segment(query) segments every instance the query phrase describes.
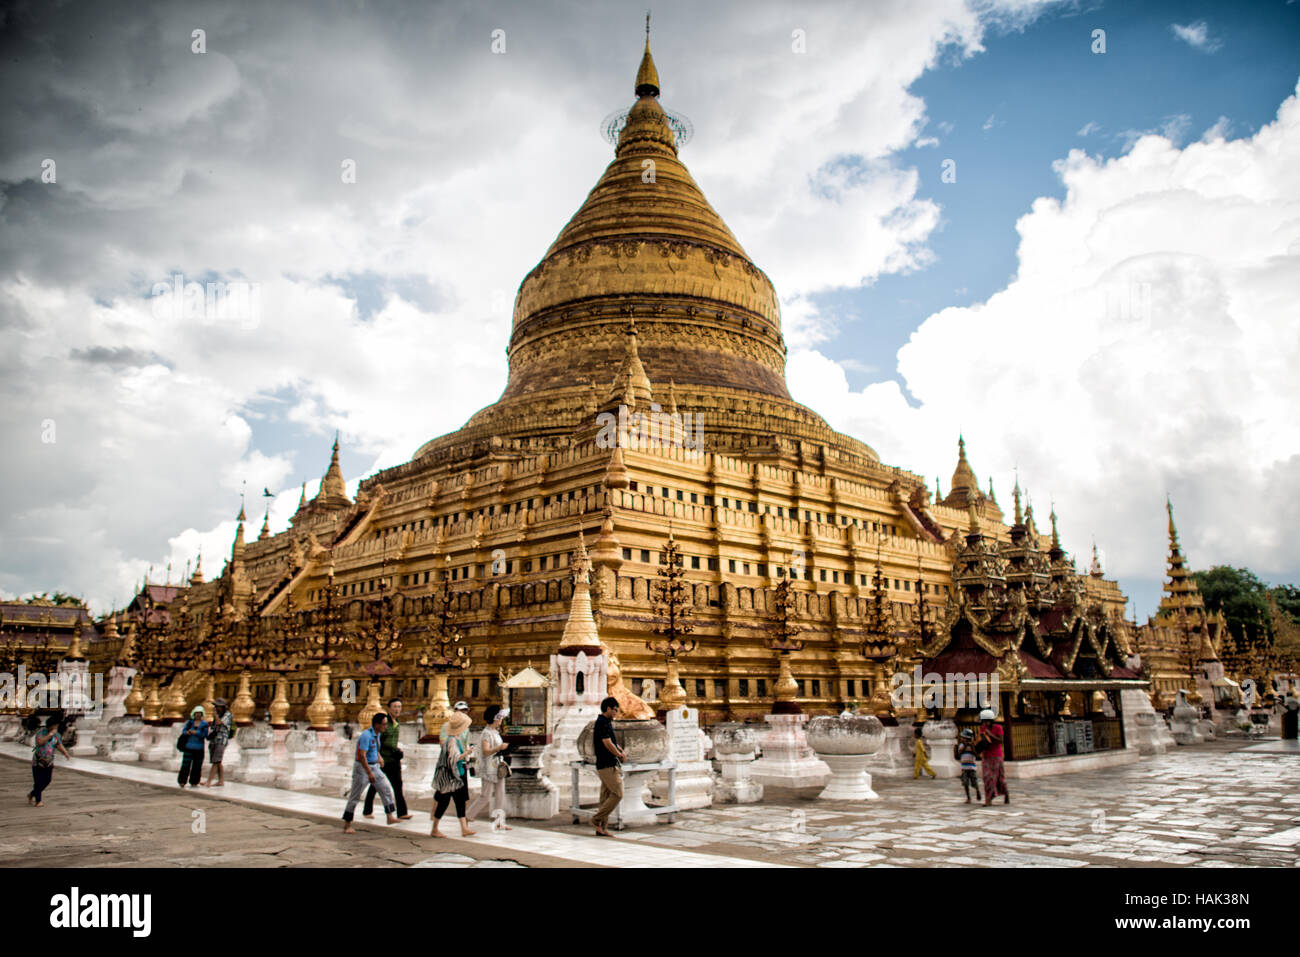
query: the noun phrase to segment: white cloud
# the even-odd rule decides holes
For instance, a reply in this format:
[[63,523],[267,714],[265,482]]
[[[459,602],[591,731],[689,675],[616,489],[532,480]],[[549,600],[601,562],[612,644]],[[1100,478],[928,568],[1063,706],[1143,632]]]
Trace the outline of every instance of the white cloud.
[[[103,607],[124,599],[147,565],[182,564],[202,544],[207,575],[216,574],[229,547],[240,486],[277,489],[271,527],[283,528],[296,502],[295,479],[323,472],[334,428],[374,467],[400,463],[427,439],[454,429],[500,393],[513,292],[611,159],[594,130],[602,115],[631,103],[640,28],[618,9],[596,3],[563,16],[526,6],[503,13],[420,3],[398,17],[329,1],[225,8],[207,13],[208,54],[190,54],[191,14],[166,6],[34,8],[23,27],[30,45],[12,48],[0,121],[13,132],[1,154],[0,323],[8,347],[0,359],[0,478],[7,493],[0,593],[69,589]],[[787,342],[816,344],[829,333],[810,296],[927,264],[938,207],[917,197],[918,176],[892,159],[926,129],[925,104],[907,90],[939,58],[977,55],[988,22],[1019,29],[1042,9],[1038,2],[941,0],[922,8],[800,7],[808,53],[790,52],[791,10],[773,3],[723,9],[686,3],[657,12],[656,55],[667,105],[690,114],[699,134],[682,156],[706,194],[785,297]],[[241,278],[261,285],[262,317],[256,326],[153,317],[148,291],[177,272],[194,279]],[[58,159],[57,185],[36,182],[44,157]],[[496,27],[507,29],[507,55],[492,55],[488,39]],[[357,183],[341,182],[342,160],[356,160]],[[57,421],[57,443],[40,442],[45,420]],[[250,535],[261,525],[250,503]]]
[[1085,137],[1100,129],[1100,125],[1094,121],[1090,121],[1077,131],[1076,135]]
[[1154,579],[1164,567],[1163,504],[1166,490],[1173,496],[1185,548],[1198,568],[1215,563],[1248,564],[1266,578],[1294,580],[1300,569],[1300,542],[1290,532],[1300,521],[1300,423],[1293,414],[1300,405],[1300,324],[1296,280],[1300,273],[1300,185],[1290,171],[1300,167],[1300,92],[1282,103],[1275,121],[1247,140],[1213,138],[1179,149],[1162,136],[1143,136],[1126,155],[1105,162],[1076,149],[1056,165],[1066,189],[1065,200],[1040,198],[1019,222],[1018,277],[986,302],[930,315],[899,353],[899,370],[920,408],[910,408],[896,383],[879,383],[853,394],[834,362],[811,350],[790,360],[792,392],[844,429],[868,438],[885,459],[947,480],[953,466],[954,430],[960,425],[979,476],[994,475],[1004,508],[1015,465],[1039,504],[1054,496],[1067,549],[1084,556],[1092,533],[1108,552],[1108,573]]
[[1187,25],[1171,24],[1170,28],[1176,37],[1195,49],[1210,53],[1214,53],[1222,47],[1223,43],[1221,39],[1211,36],[1206,21],[1200,20]]

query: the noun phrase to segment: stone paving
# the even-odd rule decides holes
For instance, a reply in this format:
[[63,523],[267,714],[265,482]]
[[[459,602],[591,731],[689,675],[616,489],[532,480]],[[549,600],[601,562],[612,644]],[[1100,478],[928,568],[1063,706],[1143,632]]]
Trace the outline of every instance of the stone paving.
[[[1125,767],[1010,782],[1013,804],[966,805],[958,782],[876,779],[876,802],[823,802],[773,790],[762,804],[681,811],[675,824],[624,830],[614,842],[595,838],[564,816],[466,840],[427,838],[427,809],[403,828],[361,827],[355,838],[343,838],[336,819],[343,803],[334,797],[288,794],[240,786],[295,807],[272,811],[215,799],[219,795],[163,787],[58,768],[46,809],[27,809],[22,798],[30,783],[29,770],[18,760],[0,760],[0,781],[13,809],[0,816],[0,864],[319,866],[401,865],[427,867],[595,866],[623,863],[645,866],[772,864],[833,867],[1017,866],[1021,867],[1300,866],[1300,754],[1274,741],[1247,747],[1237,739],[1184,748]],[[192,815],[199,809],[206,815],[206,835],[192,834]],[[129,766],[135,775],[157,775],[141,766]]]

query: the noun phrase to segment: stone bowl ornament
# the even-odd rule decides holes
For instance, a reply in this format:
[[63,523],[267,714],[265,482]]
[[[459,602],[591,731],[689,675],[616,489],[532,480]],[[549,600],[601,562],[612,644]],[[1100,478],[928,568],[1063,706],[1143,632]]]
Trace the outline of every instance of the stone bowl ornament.
[[288,732],[285,738],[285,748],[288,753],[315,753],[317,746],[316,731],[295,729]]
[[819,796],[823,799],[856,800],[873,800],[879,797],[871,788],[871,778],[866,768],[869,757],[880,749],[885,740],[884,725],[875,716],[819,716],[811,719],[806,726],[806,736],[808,744],[831,771],[831,778]]
[[750,754],[755,752],[757,747],[757,735],[751,726],[736,722],[716,725],[711,729],[714,755]]
[[242,749],[262,749],[271,747],[273,735],[270,729],[263,725],[256,724],[247,726],[238,729],[235,735],[235,740]]
[[[667,758],[669,741],[666,727],[655,720],[617,720],[613,722],[616,740],[627,754],[626,764],[655,764]],[[595,755],[593,741],[594,721],[587,724],[578,736],[577,749],[585,762],[595,764]]]

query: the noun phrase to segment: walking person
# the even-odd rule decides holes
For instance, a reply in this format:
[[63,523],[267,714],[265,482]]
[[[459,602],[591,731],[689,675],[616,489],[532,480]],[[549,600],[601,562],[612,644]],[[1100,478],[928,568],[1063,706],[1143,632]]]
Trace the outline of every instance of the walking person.
[[204,718],[205,712],[203,706],[195,706],[182,731],[183,755],[178,777],[178,785],[183,789],[187,779],[192,788],[199,786],[201,780],[205,743],[209,733],[210,725]]
[[432,818],[431,837],[444,837],[439,828],[439,823],[449,804],[454,802],[463,838],[477,833],[470,828],[467,817],[468,785],[466,773],[466,762],[473,756],[473,749],[466,746],[471,720],[465,711],[454,711],[444,727],[446,735],[435,771],[433,783],[436,794]]
[[959,740],[954,749],[954,757],[959,762],[961,769],[961,782],[966,794],[966,803],[971,803],[970,791],[974,789],[976,802],[982,801],[980,793],[978,777],[978,760],[974,743],[974,733],[971,729],[967,728],[961,731]]
[[228,709],[226,700],[218,697],[214,702],[215,715],[209,734],[209,770],[207,780],[203,786],[213,787],[212,779],[215,772],[218,779],[217,786],[224,786],[224,753],[228,743],[234,732],[233,716]]
[[621,765],[626,758],[626,751],[619,746],[615,737],[613,721],[617,719],[620,709],[617,699],[611,695],[602,701],[600,715],[595,719],[593,731],[593,747],[595,752],[597,772],[601,782],[600,801],[592,820],[597,836],[612,836],[607,829],[608,818],[623,798],[623,783]]
[[61,735],[58,730],[59,719],[55,714],[46,719],[44,728],[35,733],[32,763],[33,789],[27,795],[29,806],[43,807],[42,792],[51,784],[56,748],[66,759],[71,760],[71,756],[64,746]]
[[[383,773],[388,780],[393,791],[398,819],[411,820],[404,796],[402,778],[402,760],[404,755],[399,745],[399,717],[402,711],[402,703],[400,699],[394,698],[388,702],[388,724],[380,738],[380,756],[383,762]],[[372,818],[376,788],[372,783],[366,793],[363,808],[363,817]]]
[[1005,781],[1003,743],[1004,734],[1002,726],[995,721],[996,715],[992,709],[983,709],[979,715],[981,723],[979,737],[976,742],[976,749],[982,761],[982,773],[985,791],[983,804],[987,807],[998,794],[1004,795],[1004,803],[1009,805],[1009,795]]
[[489,810],[489,816],[495,830],[498,808],[502,813],[500,829],[507,830],[513,829],[504,824],[505,785],[510,770],[500,755],[508,748],[501,735],[501,728],[510,711],[494,704],[486,709],[484,715],[486,725],[479,739],[478,763],[482,780],[482,790],[470,805],[466,817],[473,821],[485,807]]
[[929,773],[932,779],[937,778],[937,774],[929,764],[929,750],[927,742],[923,739],[923,726],[917,723],[914,727],[914,779],[919,778],[922,772]]
[[372,718],[371,727],[362,732],[358,737],[355,751],[351,787],[343,816],[345,834],[354,834],[353,818],[356,805],[361,801],[368,784],[377,788],[387,815],[387,823],[391,825],[398,822],[395,812],[396,806],[391,786],[383,771],[383,759],[380,754],[380,738],[387,725],[388,717],[384,712],[377,712]]

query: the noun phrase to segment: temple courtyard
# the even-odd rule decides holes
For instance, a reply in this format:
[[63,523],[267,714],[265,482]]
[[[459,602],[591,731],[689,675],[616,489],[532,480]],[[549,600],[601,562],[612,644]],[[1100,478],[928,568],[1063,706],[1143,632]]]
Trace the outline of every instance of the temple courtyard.
[[[0,745],[0,782],[8,809],[0,818],[0,866],[28,866],[282,866],[541,867],[608,866],[673,867],[807,866],[1300,867],[1300,755],[1293,742],[1229,739],[1176,750],[1129,766],[1011,781],[1012,805],[966,805],[958,781],[876,778],[877,802],[820,801],[772,790],[761,803],[680,812],[674,823],[627,829],[612,839],[596,838],[564,814],[548,822],[512,822],[513,831],[493,831],[488,821],[477,822],[477,837],[430,839],[427,800],[413,802],[414,820],[391,827],[359,817],[356,836],[341,834],[342,798],[228,782],[224,789],[179,790],[172,771],[84,759],[59,764],[43,809],[28,808],[22,798],[30,786],[29,751],[9,741]],[[449,814],[442,827],[450,836],[459,830]]]

